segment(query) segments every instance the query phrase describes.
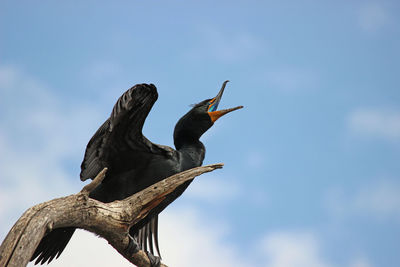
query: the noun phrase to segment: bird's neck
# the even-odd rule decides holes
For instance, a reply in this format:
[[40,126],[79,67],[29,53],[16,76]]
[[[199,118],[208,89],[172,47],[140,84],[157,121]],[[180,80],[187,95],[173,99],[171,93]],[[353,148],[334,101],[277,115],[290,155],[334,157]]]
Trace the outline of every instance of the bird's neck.
[[193,110],[191,110],[180,119],[177,123],[174,130],[174,143],[176,150],[180,152],[181,160],[181,169],[183,170],[199,166],[201,166],[205,155],[205,147],[199,139],[206,130],[212,126],[211,119],[209,122],[205,119],[198,118],[193,115]]
[[182,144],[178,147],[177,146],[177,150],[180,154],[181,167],[181,171],[200,166],[202,165],[205,155],[205,147],[202,142],[197,139],[197,140],[191,142],[187,142]]

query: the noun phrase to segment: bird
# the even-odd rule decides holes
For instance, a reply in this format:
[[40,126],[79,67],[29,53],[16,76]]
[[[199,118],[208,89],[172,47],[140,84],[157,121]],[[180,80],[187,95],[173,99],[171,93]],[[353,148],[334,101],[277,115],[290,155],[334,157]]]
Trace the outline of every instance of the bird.
[[[206,149],[200,138],[220,117],[235,110],[243,108],[243,106],[219,110],[217,109],[228,81],[223,84],[216,97],[202,101],[195,105],[176,123],[173,134],[175,150],[170,147],[153,143],[142,134],[142,129],[146,118],[158,97],[157,87],[152,84],[138,84],[132,87],[120,96],[113,108],[110,117],[103,123],[90,140],[87,145],[83,161],[81,165],[80,179],[83,181],[94,178],[104,167],[108,168],[105,178],[88,196],[105,203],[124,199],[174,174],[202,165]],[[192,179],[179,186],[172,192],[144,218],[130,228],[129,233],[138,246],[150,255],[155,255],[154,246],[159,256],[152,259],[161,257],[158,240],[158,215],[171,203],[183,193],[192,181]],[[50,263],[54,258],[58,258],[65,248],[75,231],[73,227],[54,229],[43,237],[31,258],[31,262],[36,259],[35,264],[41,264]]]

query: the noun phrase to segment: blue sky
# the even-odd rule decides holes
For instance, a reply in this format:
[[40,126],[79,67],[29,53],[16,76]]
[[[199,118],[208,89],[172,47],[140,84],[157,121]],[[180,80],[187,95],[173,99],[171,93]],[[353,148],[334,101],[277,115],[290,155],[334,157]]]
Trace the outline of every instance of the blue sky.
[[[152,82],[158,87],[159,97],[145,124],[144,133],[153,142],[173,146],[172,134],[175,123],[194,103],[215,96],[224,80],[230,80],[220,107],[244,105],[243,109],[221,119],[201,138],[207,148],[205,164],[224,162],[224,169],[199,177],[182,196],[161,215],[161,248],[164,262],[172,266],[346,266],[350,267],[395,266],[400,265],[400,163],[400,37],[399,4],[394,1],[145,1],[42,1],[0,1],[0,239],[4,238],[9,229],[25,209],[39,202],[77,192],[83,185],[79,179],[79,168],[87,141],[109,115],[116,99],[135,83]],[[52,266],[86,266],[96,256],[99,267],[127,263],[101,240],[90,234],[78,232],[65,252]]]

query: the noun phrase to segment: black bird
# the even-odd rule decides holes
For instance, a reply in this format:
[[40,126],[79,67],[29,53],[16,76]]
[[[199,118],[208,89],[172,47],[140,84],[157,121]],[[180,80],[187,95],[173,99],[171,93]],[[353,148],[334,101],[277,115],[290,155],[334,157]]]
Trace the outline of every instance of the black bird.
[[[103,202],[111,202],[115,200],[121,200],[136,193],[165,178],[182,171],[202,165],[205,154],[205,147],[199,139],[213,124],[218,118],[232,111],[242,108],[242,106],[223,110],[217,110],[227,82],[225,81],[217,96],[203,101],[197,104],[177,122],[174,131],[174,143],[176,150],[169,147],[152,143],[142,133],[143,125],[147,116],[158,97],[157,88],[152,84],[138,84],[126,91],[118,100],[113,108],[111,115],[97,131],[88,143],[82,164],[80,176],[81,180],[92,179],[106,166],[108,170],[105,179],[89,196]],[[158,214],[167,206],[183,193],[192,181],[188,181],[180,186],[166,197],[148,216],[130,228],[130,235],[135,238],[142,249],[146,251],[149,244],[150,253],[154,256],[153,239],[158,255],[160,255],[158,243]],[[50,262],[61,254],[75,231],[74,227],[54,229],[43,238],[31,259],[37,258],[35,264]]]

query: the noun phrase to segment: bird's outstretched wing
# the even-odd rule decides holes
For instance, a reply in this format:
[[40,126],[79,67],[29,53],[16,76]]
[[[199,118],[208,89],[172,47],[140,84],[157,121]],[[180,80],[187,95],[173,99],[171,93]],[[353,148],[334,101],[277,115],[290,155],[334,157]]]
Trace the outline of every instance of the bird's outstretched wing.
[[[143,168],[144,162],[162,157],[172,158],[176,151],[169,147],[152,143],[142,135],[142,129],[147,116],[158,97],[157,88],[152,84],[139,84],[134,86],[123,94],[118,100],[115,105],[110,116],[97,131],[88,143],[83,161],[81,165],[81,171],[80,176],[81,180],[92,179],[105,167],[109,168],[108,173],[113,173],[110,169],[111,165],[115,165],[115,158],[119,158],[123,155],[129,154],[133,161],[129,168],[136,169]],[[152,239],[154,238],[156,248],[159,255],[157,231],[157,227],[158,215],[156,214],[146,221],[145,225],[133,234],[137,237],[140,235],[138,242],[143,249],[147,250],[147,241],[153,254],[153,244]],[[109,179],[113,179],[112,175],[107,175],[103,182]]]
[[172,148],[152,143],[142,134],[142,129],[147,116],[158,97],[157,88],[152,84],[139,84],[134,86],[127,91],[119,98],[114,107],[110,116],[97,131],[88,143],[83,161],[81,165],[81,171],[80,176],[81,180],[92,179],[105,167],[109,167],[110,158],[121,152],[121,149],[129,148],[138,152],[148,152],[157,155],[162,155],[166,156],[171,155],[174,151]]
[[[153,166],[157,166],[154,162],[163,162],[169,158],[173,158],[177,152],[171,148],[155,144],[146,139],[142,133],[143,124],[147,116],[158,97],[157,90],[154,85],[140,84],[131,88],[120,97],[114,107],[110,116],[97,131],[88,143],[82,164],[80,176],[81,180],[92,179],[105,167],[109,168],[103,183],[114,179],[118,180],[118,172],[124,173],[125,169],[133,170],[140,175],[142,169],[149,170],[148,163],[153,161]],[[31,260],[37,259],[35,264],[40,263],[50,262],[61,254],[75,231],[75,228],[59,228],[53,230],[42,239]],[[147,241],[153,253],[153,237],[155,246],[158,252],[157,227],[158,213],[154,211],[152,215],[142,220],[138,226],[132,227],[131,235],[137,237],[139,245],[147,251]],[[95,198],[101,201],[107,202],[128,197],[132,192],[122,192],[121,187],[112,187],[109,183],[101,188],[105,189],[99,194]],[[128,173],[127,178],[134,180],[135,190],[142,190],[147,186],[146,181],[136,182],[137,177]],[[149,183],[157,182],[153,180]]]

